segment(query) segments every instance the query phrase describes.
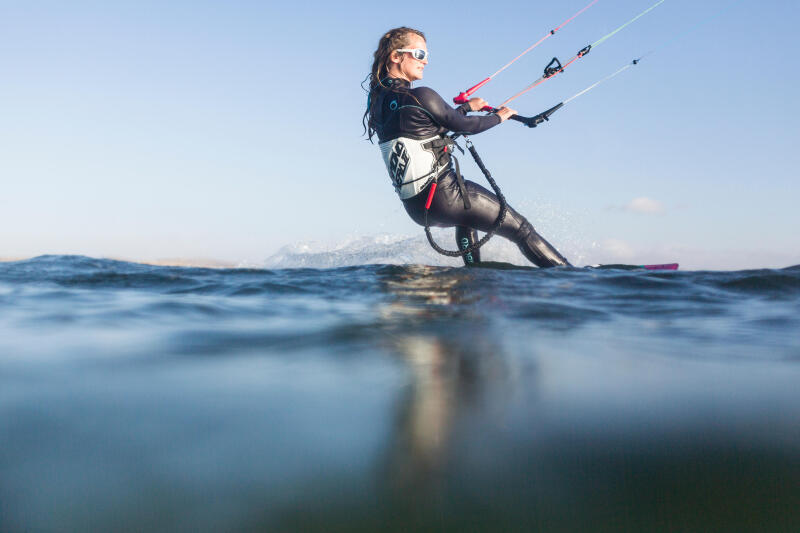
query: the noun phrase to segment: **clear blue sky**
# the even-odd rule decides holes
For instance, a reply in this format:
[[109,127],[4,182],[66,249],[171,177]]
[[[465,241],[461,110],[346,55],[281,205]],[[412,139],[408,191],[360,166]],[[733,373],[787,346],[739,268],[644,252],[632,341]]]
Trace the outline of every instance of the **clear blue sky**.
[[[360,88],[381,32],[405,24],[426,31],[431,58],[423,82],[448,98],[485,77],[588,1],[460,3],[338,2],[40,1],[0,2],[0,257],[67,253],[134,258],[201,257],[258,262],[283,245],[308,240],[335,242],[347,237],[384,233],[412,235],[423,230],[408,219],[388,180],[377,149],[359,137],[365,97]],[[473,139],[510,201],[557,245],[563,241],[635,261],[672,256],[693,267],[783,266],[800,262],[799,165],[796,37],[800,6],[793,1],[740,2],[711,22],[645,59],[641,64],[568,105],[543,126],[532,131],[510,121]],[[723,1],[668,0],[562,74],[513,103],[522,114],[538,113],[731,4]],[[478,93],[495,104],[535,79],[552,56],[567,58],[650,5],[652,0],[601,1]],[[652,200],[661,212],[644,213],[634,210],[636,197]],[[464,162],[466,176],[482,181],[471,162]]]

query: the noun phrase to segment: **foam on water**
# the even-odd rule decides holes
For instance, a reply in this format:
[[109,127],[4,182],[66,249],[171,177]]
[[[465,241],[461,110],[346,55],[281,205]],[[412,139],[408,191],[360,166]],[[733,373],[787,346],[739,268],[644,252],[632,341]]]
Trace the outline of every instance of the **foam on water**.
[[[422,264],[436,266],[457,266],[463,264],[462,259],[443,256],[432,249],[424,235],[409,236],[383,234],[371,236],[363,236],[349,239],[336,243],[307,242],[288,245],[266,259],[263,266],[270,268],[296,268],[300,267],[327,268],[373,264]],[[482,253],[492,256],[493,260],[522,265],[530,264],[513,244],[504,239],[494,238],[482,248]],[[457,249],[452,230],[432,229],[435,240],[448,249]]]
[[[456,266],[464,264],[461,259],[444,256],[433,250],[423,233],[411,236],[407,235],[388,234],[368,235],[348,238],[337,242],[319,242],[315,241],[299,242],[284,246],[258,265],[268,268],[330,268],[374,264],[421,264],[435,266]],[[624,254],[619,254],[612,244],[580,243],[576,241],[568,241],[559,248],[573,264],[581,265],[612,261],[618,263],[631,258]],[[515,244],[500,237],[494,237],[481,248],[482,259],[489,261],[509,263],[520,266],[531,266],[530,262],[524,257]],[[437,243],[447,249],[456,250],[453,230],[434,228],[432,233]]]

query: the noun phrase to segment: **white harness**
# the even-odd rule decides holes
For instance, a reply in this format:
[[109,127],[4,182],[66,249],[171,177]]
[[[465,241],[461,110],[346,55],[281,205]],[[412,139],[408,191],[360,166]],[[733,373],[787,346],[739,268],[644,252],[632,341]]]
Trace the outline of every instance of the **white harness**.
[[442,137],[437,135],[423,140],[418,140],[405,137],[401,137],[380,143],[380,149],[391,180],[401,200],[410,198],[418,194],[445,169],[449,168],[449,164],[443,165],[438,164],[436,153],[432,147],[425,148],[424,145]]

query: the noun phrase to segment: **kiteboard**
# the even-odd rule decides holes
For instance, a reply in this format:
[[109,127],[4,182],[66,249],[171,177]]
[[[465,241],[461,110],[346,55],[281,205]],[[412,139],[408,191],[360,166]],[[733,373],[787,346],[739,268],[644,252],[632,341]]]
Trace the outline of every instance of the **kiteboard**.
[[587,268],[598,269],[634,270],[655,270],[653,271],[661,270],[674,271],[679,269],[679,263],[668,263],[666,264],[633,265],[618,264],[594,265],[587,266]]
[[[630,270],[667,271],[675,271],[679,269],[679,263],[666,263],[664,264],[628,265],[624,264],[602,264],[588,265],[584,268],[590,269],[613,270]],[[484,268],[505,270],[520,269],[532,269],[535,267],[516,265],[506,262],[483,261],[470,265],[470,268]]]

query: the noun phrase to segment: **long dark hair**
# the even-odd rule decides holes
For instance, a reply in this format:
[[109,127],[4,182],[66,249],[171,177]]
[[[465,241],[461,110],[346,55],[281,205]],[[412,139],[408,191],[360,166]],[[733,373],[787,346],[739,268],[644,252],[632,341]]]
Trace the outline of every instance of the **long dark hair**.
[[425,39],[424,33],[418,30],[407,27],[400,27],[389,30],[382,36],[373,55],[374,59],[370,73],[364,81],[369,80],[369,89],[364,88],[369,93],[367,108],[362,118],[362,126],[371,143],[372,137],[376,133],[373,121],[373,108],[375,101],[373,97],[376,87],[383,86],[382,80],[386,75],[390,54],[398,49],[407,47],[410,34],[415,34]]

